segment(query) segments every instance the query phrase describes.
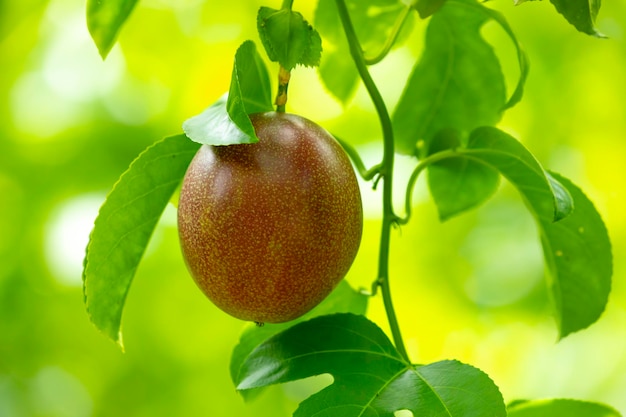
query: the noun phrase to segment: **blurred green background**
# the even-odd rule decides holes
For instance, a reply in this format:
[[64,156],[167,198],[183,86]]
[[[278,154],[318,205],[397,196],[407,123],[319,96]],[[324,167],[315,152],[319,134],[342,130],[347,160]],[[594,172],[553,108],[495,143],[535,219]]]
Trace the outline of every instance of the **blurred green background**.
[[[142,0],[122,32],[119,43],[103,63],[87,33],[83,0],[24,0],[0,2],[0,417],[175,416],[288,416],[319,381],[276,386],[251,404],[244,404],[230,381],[227,362],[244,324],[223,314],[206,300],[186,273],[178,248],[174,208],[167,210],[140,267],[128,299],[123,322],[126,354],[100,334],[89,322],[82,303],[81,266],[87,236],[104,196],[135,156],[155,139],[181,132],[181,123],[220,97],[228,88],[234,51],[244,39],[256,39],[255,16],[261,1],[241,0],[224,5],[214,0]],[[501,388],[506,400],[565,397],[607,402],[626,414],[626,163],[626,5],[620,1],[606,1],[597,24],[610,38],[606,41],[579,34],[556,13],[550,2],[535,2],[516,7],[508,0],[489,3],[506,15],[532,60],[525,100],[506,114],[500,126],[522,140],[544,165],[572,179],[588,193],[605,219],[613,241],[615,261],[614,289],[606,312],[597,324],[558,343],[543,280],[543,267],[536,229],[515,191],[507,183],[487,205],[441,225],[422,179],[415,194],[416,214],[411,224],[396,232],[392,244],[392,285],[401,324],[413,361],[424,363],[454,357],[485,370]],[[288,110],[305,115],[353,142],[368,161],[376,161],[379,150],[377,120],[362,88],[345,110],[324,91],[314,70],[298,69],[293,75]],[[366,221],[362,248],[347,279],[354,287],[369,287],[375,269],[380,195],[363,186]],[[395,51],[372,71],[392,108],[420,46],[423,24],[419,24],[407,47]],[[514,50],[502,33],[489,25],[484,32],[501,52],[510,82],[516,77]],[[369,316],[386,330],[381,299],[372,299]],[[294,4],[311,21],[315,2],[300,0]],[[400,157],[397,169],[406,174],[413,162]],[[278,0],[263,5],[280,7]]]

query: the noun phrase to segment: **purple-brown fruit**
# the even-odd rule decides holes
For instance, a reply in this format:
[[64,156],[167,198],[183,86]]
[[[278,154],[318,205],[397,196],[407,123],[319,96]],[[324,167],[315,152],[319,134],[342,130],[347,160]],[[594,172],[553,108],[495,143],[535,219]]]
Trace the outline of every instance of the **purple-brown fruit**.
[[270,112],[250,115],[251,120],[259,139],[259,143],[224,146],[202,146],[189,166],[182,186],[178,211],[178,226],[183,257],[192,276],[200,288],[215,305],[235,318],[261,323],[277,323],[292,320],[304,314],[321,302],[347,273],[357,253],[362,233],[362,208],[358,184],[352,167],[342,148],[327,131],[311,121],[292,114]]

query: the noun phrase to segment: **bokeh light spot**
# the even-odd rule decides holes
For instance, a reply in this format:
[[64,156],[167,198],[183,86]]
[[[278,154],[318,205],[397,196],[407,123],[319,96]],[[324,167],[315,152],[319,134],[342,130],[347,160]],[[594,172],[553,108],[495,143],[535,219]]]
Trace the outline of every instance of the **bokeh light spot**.
[[44,415],[50,417],[89,417],[92,413],[92,401],[88,392],[81,382],[77,378],[58,367],[47,367],[40,370],[33,380],[31,388],[32,404],[38,415]]
[[47,224],[44,242],[45,257],[52,276],[61,284],[69,286],[82,286],[82,264],[91,229],[100,207],[104,199],[104,195],[99,193],[81,195],[62,202],[53,212]]

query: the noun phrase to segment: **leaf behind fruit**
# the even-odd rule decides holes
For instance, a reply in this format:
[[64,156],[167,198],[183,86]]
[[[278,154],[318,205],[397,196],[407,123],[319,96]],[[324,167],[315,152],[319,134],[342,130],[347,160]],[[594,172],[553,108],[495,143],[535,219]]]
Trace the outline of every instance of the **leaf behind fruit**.
[[119,179],[101,207],[93,228],[85,257],[83,274],[85,302],[89,317],[96,327],[114,341],[122,345],[121,330],[121,319],[125,301],[136,271],[155,227],[162,213],[182,179],[191,160],[199,147],[197,143],[190,141],[182,134],[163,139],[148,148],[137,157]]

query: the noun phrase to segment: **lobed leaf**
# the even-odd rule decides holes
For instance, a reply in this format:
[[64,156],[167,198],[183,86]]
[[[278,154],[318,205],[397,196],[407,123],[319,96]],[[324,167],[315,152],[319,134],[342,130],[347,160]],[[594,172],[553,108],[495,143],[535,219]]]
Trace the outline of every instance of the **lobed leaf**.
[[[343,279],[334,291],[317,306],[312,310],[303,316],[293,321],[287,323],[275,324],[266,324],[262,327],[256,326],[248,326],[242,334],[239,342],[234,349],[231,358],[230,367],[231,377],[233,381],[237,381],[242,365],[256,347],[272,336],[281,332],[298,323],[303,322],[315,317],[336,313],[342,313],[365,314],[369,297],[360,292],[356,291]],[[260,388],[257,389],[240,391],[244,398],[249,399],[254,396],[259,392]]]
[[599,32],[595,26],[595,23],[597,15],[601,6],[601,0],[550,0],[560,14],[562,14],[568,22],[574,26],[579,31],[591,35],[599,37],[604,37],[604,35]]
[[417,144],[424,141],[426,150],[436,132],[446,128],[453,128],[466,133],[479,126],[496,124],[506,104],[505,83],[498,59],[492,48],[481,36],[480,28],[493,17],[488,10],[474,0],[448,0],[431,18],[427,29],[424,52],[411,74],[392,117],[395,131],[398,151],[407,154],[417,154]]
[[492,416],[505,416],[506,412],[501,394],[488,376],[479,370],[456,361],[444,361],[422,366],[411,365],[403,359],[383,332],[365,317],[351,314],[337,314],[319,317],[296,325],[270,338],[256,348],[247,358],[236,381],[240,390],[286,382],[311,376],[329,373],[334,377],[334,383],[302,402],[293,416],[300,417],[322,415],[329,417],[372,416],[393,416],[396,410],[409,410],[415,415],[467,417]]
[[322,48],[320,35],[303,17],[300,13],[286,9],[277,10],[267,7],[260,7],[257,18],[257,26],[260,38],[270,59],[278,63],[289,72],[298,64],[311,67],[319,65]]
[[97,47],[102,58],[106,58],[116,41],[120,30],[134,8],[138,0],[87,0],[87,23],[88,29]]
[[85,257],[83,274],[85,302],[89,317],[96,327],[114,341],[122,345],[121,332],[121,319],[125,301],[139,263],[143,255],[155,227],[165,207],[181,181],[191,160],[200,146],[181,134],[163,139],[148,148],[137,157],[115,185],[103,204],[95,221]]
[[549,400],[525,401],[516,402],[508,406],[508,417],[552,417],[556,416],[579,417],[621,417],[620,413],[607,405],[591,402],[568,399],[553,399]]
[[224,96],[200,114],[192,117],[183,123],[183,131],[192,141],[215,146],[258,142],[256,135],[248,114],[272,110],[271,89],[271,84],[268,72],[264,62],[258,53],[255,44],[251,41],[246,41],[237,49],[233,68],[230,89],[228,95]]

